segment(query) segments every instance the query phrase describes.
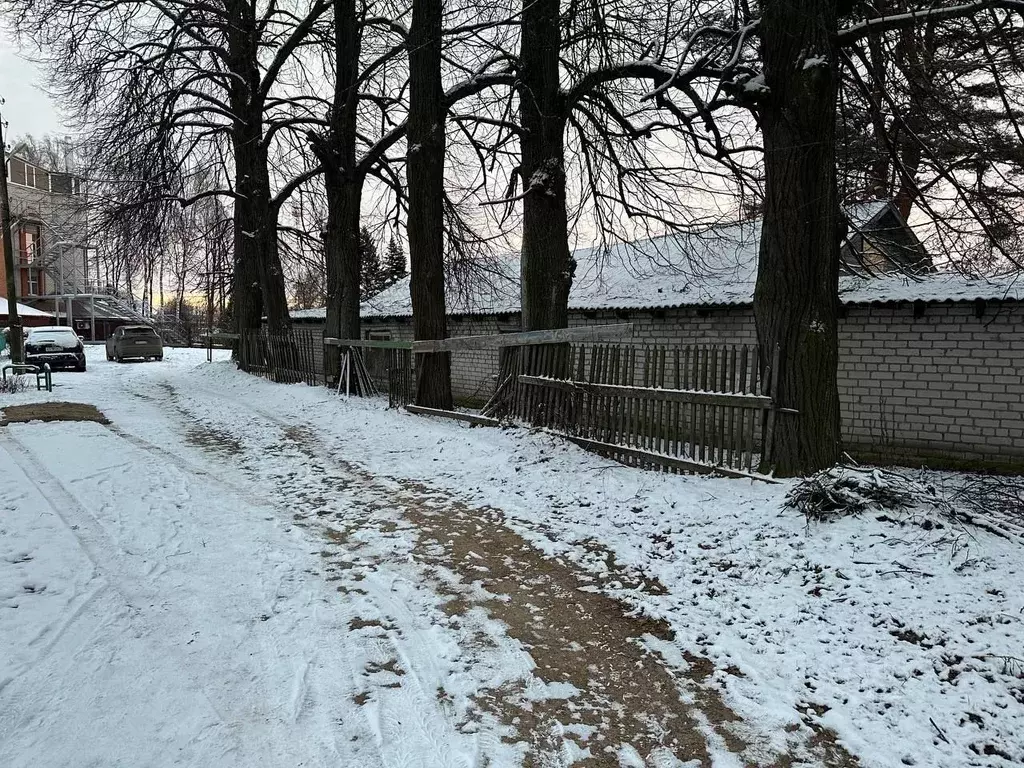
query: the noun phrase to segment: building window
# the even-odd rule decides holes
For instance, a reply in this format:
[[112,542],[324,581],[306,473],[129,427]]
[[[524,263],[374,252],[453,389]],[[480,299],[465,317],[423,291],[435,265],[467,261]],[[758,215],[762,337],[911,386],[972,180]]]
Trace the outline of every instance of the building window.
[[34,264],[41,255],[41,230],[39,224],[23,224],[20,229],[20,247],[19,260],[21,264],[29,265]]
[[51,173],[50,178],[51,192],[55,194],[62,194],[69,195],[73,193],[73,179],[69,174]]
[[11,158],[8,165],[10,181],[15,184],[22,185],[26,185],[26,165],[23,161],[16,158]]
[[27,271],[26,283],[27,295],[39,295],[43,293],[43,283],[41,270],[30,267]]
[[367,331],[366,336],[367,340],[378,341],[391,341],[391,331]]

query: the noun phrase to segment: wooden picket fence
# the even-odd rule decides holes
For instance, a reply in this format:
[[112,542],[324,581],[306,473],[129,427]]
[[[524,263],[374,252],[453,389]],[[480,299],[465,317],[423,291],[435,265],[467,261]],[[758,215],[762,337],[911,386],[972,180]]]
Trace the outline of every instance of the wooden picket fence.
[[317,355],[317,348],[320,343],[320,335],[308,329],[293,328],[286,334],[271,334],[264,328],[240,331],[237,340],[236,362],[240,370],[280,383],[294,383],[303,382],[314,386],[325,382],[321,355]]
[[762,475],[771,465],[771,442],[778,411],[771,397],[778,352],[764,363],[755,345],[690,345],[668,346],[616,344],[550,344],[509,349],[502,358],[498,390],[485,410],[486,415],[512,417],[558,432],[582,446],[629,464],[683,472],[715,472],[728,475]]

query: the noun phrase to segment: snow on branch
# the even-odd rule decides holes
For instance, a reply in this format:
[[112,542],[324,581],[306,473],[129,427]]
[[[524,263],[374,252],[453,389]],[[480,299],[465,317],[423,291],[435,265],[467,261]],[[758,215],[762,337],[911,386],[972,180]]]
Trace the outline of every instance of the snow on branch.
[[1000,9],[1024,14],[1024,0],[975,0],[977,1],[954,6],[937,6],[920,8],[908,12],[877,17],[865,20],[839,32],[837,36],[837,43],[842,46],[849,45],[870,34],[895,30],[912,26],[924,21],[933,22],[970,17],[982,11]]

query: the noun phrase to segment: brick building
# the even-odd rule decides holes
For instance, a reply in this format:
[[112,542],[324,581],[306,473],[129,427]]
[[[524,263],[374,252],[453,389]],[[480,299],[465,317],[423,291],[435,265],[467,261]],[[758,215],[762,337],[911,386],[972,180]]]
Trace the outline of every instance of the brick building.
[[[1024,469],[1024,284],[1015,279],[970,280],[948,273],[931,273],[914,279],[901,273],[880,275],[878,254],[872,253],[874,278],[850,269],[841,279],[839,388],[845,446],[859,456],[914,463],[990,463]],[[718,230],[714,236],[671,243],[652,241],[621,246],[606,251],[577,251],[577,274],[570,296],[570,326],[633,322],[633,344],[756,343],[752,306],[758,234],[756,223]],[[517,261],[492,264],[467,286],[449,292],[449,335],[456,336],[520,331]],[[362,305],[363,335],[367,338],[404,340],[413,338],[407,279]],[[499,365],[496,351],[452,353],[453,390],[456,398],[466,404],[481,403],[492,393]],[[294,312],[297,323],[322,327],[324,310]]]
[[[7,158],[8,185],[13,223],[12,238],[19,299],[70,293],[86,293],[90,280],[88,253],[88,222],[82,181],[71,174],[51,171],[13,154]],[[2,259],[0,260],[0,280],[6,280]]]

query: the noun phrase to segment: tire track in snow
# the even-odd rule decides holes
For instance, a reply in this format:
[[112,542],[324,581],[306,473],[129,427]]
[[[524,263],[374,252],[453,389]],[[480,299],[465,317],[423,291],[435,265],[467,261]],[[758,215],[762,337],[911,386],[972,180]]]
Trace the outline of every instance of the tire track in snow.
[[[50,634],[32,661],[22,666],[14,677],[6,682],[0,692],[32,672],[52,656],[61,655],[72,661],[77,654],[77,649],[85,647],[97,630],[127,615],[129,626],[145,622],[125,588],[126,571],[123,566],[128,552],[114,543],[102,525],[69,491],[64,482],[50,472],[13,431],[8,430],[3,447],[56,517],[77,542],[82,552],[92,565],[96,586],[88,592],[55,629],[43,628]],[[201,680],[190,674],[189,669],[178,669],[189,680],[217,721],[219,731],[225,731],[227,720],[209,696]],[[111,607],[99,612],[99,626],[84,634],[78,627],[79,623],[96,617],[87,615],[86,610],[98,599],[110,599]],[[57,653],[58,645],[70,645],[62,654]],[[115,552],[113,559],[103,555]]]
[[[751,728],[735,728],[740,719],[723,705],[715,691],[701,685],[703,660],[693,658],[692,673],[670,668],[652,644],[644,644],[643,635],[657,624],[625,615],[626,608],[610,598],[582,591],[573,568],[546,560],[505,526],[499,511],[471,509],[446,492],[394,478],[378,477],[333,455],[329,465],[322,460],[334,449],[315,435],[308,421],[302,428],[258,407],[189,383],[188,396],[169,390],[169,397],[183,418],[204,421],[219,430],[234,431],[232,439],[248,444],[248,451],[268,449],[251,430],[236,431],[247,420],[234,418],[241,410],[276,428],[282,452],[289,454],[308,471],[289,473],[288,484],[303,481],[315,488],[305,495],[331,495],[327,478],[333,478],[363,507],[384,495],[414,528],[420,542],[414,552],[438,574],[450,593],[466,595],[467,587],[483,580],[488,589],[497,589],[499,599],[478,592],[468,603],[482,606],[505,624],[543,662],[536,675],[545,684],[561,685],[570,678],[579,684],[566,696],[547,697],[527,680],[480,699],[493,715],[518,724],[520,737],[530,742],[535,759],[563,764],[573,755],[580,757],[587,739],[574,734],[584,732],[604,750],[616,748],[616,738],[631,749],[638,746],[652,766],[664,760],[666,739],[676,757],[695,758],[703,765],[710,765],[709,745],[718,756],[730,752],[750,764],[811,764],[850,765],[848,755],[809,754],[806,744],[793,743],[797,757],[766,754]],[[582,654],[574,661],[563,648],[574,643],[573,626],[557,614],[575,615],[576,626],[600,616],[605,638],[593,637],[573,653]],[[523,588],[521,574],[547,571],[548,581],[535,584],[542,621],[522,616],[527,606],[515,603]],[[481,576],[479,558],[485,562],[484,571],[511,572],[507,577]],[[200,396],[221,403],[212,410],[197,403]],[[641,679],[640,690],[622,680]],[[541,704],[549,700],[569,702],[566,706]],[[602,662],[588,665],[584,659],[596,656]],[[598,676],[595,689],[586,672]],[[582,728],[572,730],[582,717]],[[606,759],[592,755],[600,765]]]
[[[423,582],[424,570],[403,560],[394,563],[390,546],[374,552],[374,545],[363,533],[379,523],[386,528],[392,521],[385,517],[376,521],[373,514],[347,517],[341,522],[307,514],[293,514],[305,501],[303,490],[287,477],[277,486],[285,498],[273,499],[251,482],[245,483],[213,468],[227,461],[245,461],[241,453],[226,457],[207,440],[201,447],[211,449],[218,461],[204,465],[113,424],[110,429],[136,447],[187,472],[199,474],[256,506],[276,509],[279,518],[316,530],[340,552],[325,550],[330,575],[331,558],[365,552],[356,578],[342,578],[338,588],[354,600],[344,608],[350,622],[359,622],[367,612],[385,618],[389,628],[379,627],[384,633],[352,632],[342,641],[352,648],[343,655],[351,659],[353,687],[364,689],[352,697],[363,702],[362,712],[374,736],[381,764],[390,768],[408,765],[477,766],[482,754],[478,741],[489,740],[493,746],[484,764],[503,765],[519,764],[500,757],[516,750],[488,736],[476,712],[447,713],[436,691],[423,682],[431,679],[436,689],[446,676],[432,656],[439,649],[437,631],[426,633],[422,605],[437,598],[435,590]],[[295,455],[308,461],[303,477],[319,477],[324,497],[351,509],[367,507],[386,512],[390,507],[375,500],[352,503],[343,496],[354,488],[362,492],[373,477],[347,465],[341,474],[308,460],[304,452]],[[485,637],[501,629],[479,617],[468,634]],[[268,452],[295,451],[295,435],[276,445],[263,446]],[[373,678],[398,662],[402,673],[375,684]],[[169,405],[151,391],[132,393],[157,405]],[[489,667],[477,657],[464,660],[464,667]],[[211,439],[222,430],[204,423],[202,430]],[[529,671],[524,660],[513,666],[515,676]],[[459,654],[459,644],[448,638],[448,655]],[[180,409],[180,416],[190,420],[187,429],[194,429],[196,420]],[[490,652],[502,644],[500,637],[483,650]],[[383,538],[403,531],[382,531]],[[290,498],[286,485],[297,489]],[[463,656],[470,648],[463,641]],[[176,397],[165,389],[169,400]],[[258,468],[247,468],[255,476]],[[377,666],[376,674],[366,670]]]

